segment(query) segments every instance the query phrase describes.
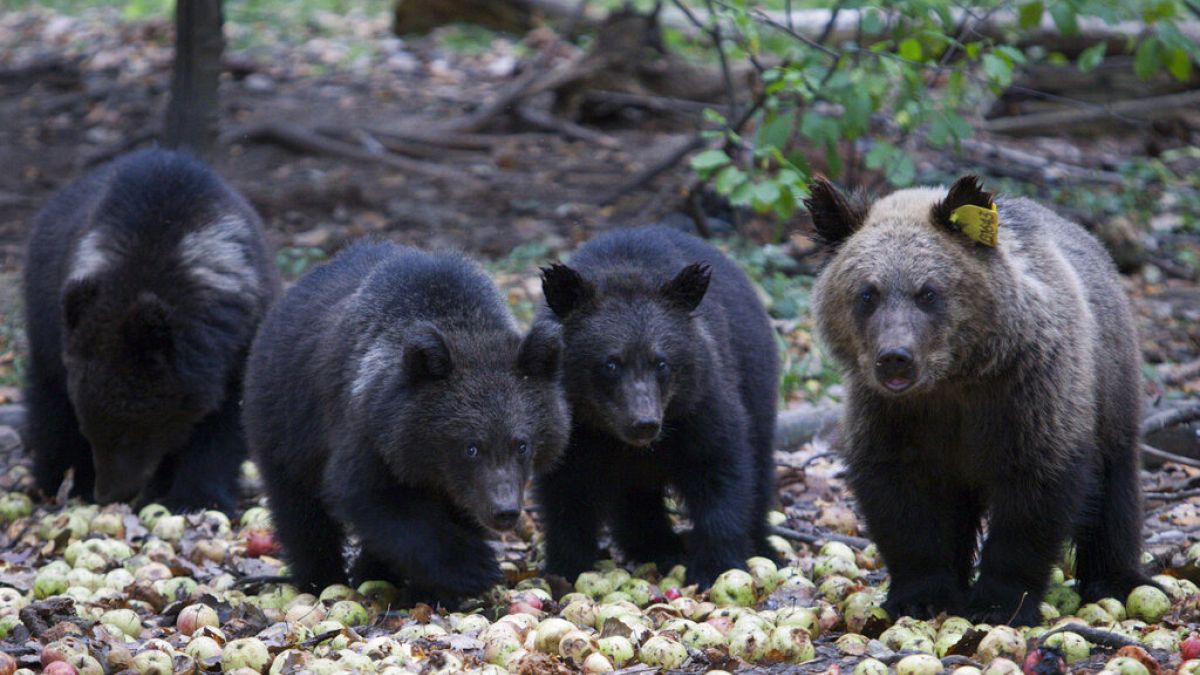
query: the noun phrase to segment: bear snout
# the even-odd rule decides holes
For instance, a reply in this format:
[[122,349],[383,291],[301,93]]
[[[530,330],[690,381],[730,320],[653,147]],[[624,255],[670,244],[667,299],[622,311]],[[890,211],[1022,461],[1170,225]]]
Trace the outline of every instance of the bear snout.
[[492,483],[488,488],[488,505],[486,509],[485,524],[495,530],[510,530],[516,526],[522,509],[523,495],[522,482],[518,480],[506,480],[502,478]]
[[917,369],[915,359],[910,349],[903,347],[893,347],[881,351],[874,362],[876,378],[884,387],[893,392],[900,393],[910,388],[917,379]]
[[638,418],[631,424],[627,433],[630,440],[636,444],[648,444],[654,440],[658,435],[661,428],[661,422],[658,418],[646,416]]

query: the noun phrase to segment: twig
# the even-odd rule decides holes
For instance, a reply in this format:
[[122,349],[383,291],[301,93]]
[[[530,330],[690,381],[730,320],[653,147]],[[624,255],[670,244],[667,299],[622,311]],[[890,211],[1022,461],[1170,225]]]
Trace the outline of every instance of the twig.
[[[735,110],[739,108],[728,58],[724,48],[720,21],[713,21],[710,31],[714,45],[717,50],[727,98],[730,109]],[[706,5],[711,15],[715,14],[713,0],[706,0]]]
[[1119,634],[1094,628],[1078,623],[1068,623],[1048,631],[1040,636],[1039,640],[1043,643],[1048,636],[1063,632],[1074,632],[1090,642],[1109,647],[1121,647],[1139,644],[1135,640]]
[[293,577],[286,575],[256,575],[243,577],[234,581],[234,587],[255,587],[270,584],[289,583],[293,583]]
[[447,149],[420,142],[416,142],[400,139],[383,137],[379,134],[367,129],[359,128],[348,129],[329,126],[320,126],[313,129],[315,133],[344,141],[348,143],[355,142],[365,150],[375,155],[379,155],[389,151],[416,158],[431,160],[447,158]]
[[1200,420],[1200,402],[1193,402],[1156,413],[1144,419],[1141,425],[1141,435],[1144,437],[1150,434],[1172,426],[1194,422]]
[[988,143],[973,139],[961,139],[959,143],[963,156],[973,163],[981,164],[998,174],[1041,181],[1064,179],[1088,183],[1098,183],[1108,185],[1127,185],[1129,181],[1117,173],[1088,168],[1056,161],[1024,151]]
[[357,145],[333,139],[287,123],[264,123],[239,128],[222,135],[221,142],[226,143],[254,141],[272,143],[297,150],[379,163],[406,172],[431,178],[460,184],[475,185],[479,181],[465,172],[433,164],[421,162],[390,153],[375,154]]
[[522,74],[515,82],[465,118],[440,127],[441,132],[478,132],[487,126],[497,117],[507,112],[516,112],[518,101],[546,91],[557,89],[607,67],[607,58],[590,58],[589,53],[582,53],[548,70],[544,67],[549,57],[541,55],[536,57],[526,73]]
[[1176,385],[1181,384],[1191,379],[1200,377],[1200,358],[1184,363],[1158,367],[1159,373],[1164,383],[1168,385]]
[[620,143],[612,136],[580,125],[568,120],[558,118],[543,111],[535,109],[530,106],[519,106],[517,110],[517,117],[532,126],[564,136],[571,139],[587,142],[610,149],[619,147]]
[[309,648],[319,645],[320,643],[337,636],[341,634],[343,628],[339,628],[326,631],[301,642],[300,644],[302,647]]
[[497,116],[512,108],[515,102],[523,96],[545,74],[544,70],[548,57],[539,54],[527,70],[515,81],[477,109],[462,119],[440,127],[443,131],[466,132],[477,132],[484,128]]
[[1100,108],[1063,110],[1003,117],[985,121],[982,127],[984,131],[1016,135],[1045,133],[1049,131],[1059,132],[1066,128],[1093,124],[1097,121],[1112,117],[1127,120],[1147,121],[1193,111],[1200,105],[1200,90],[1181,93],[1120,101]]
[[827,451],[825,452],[819,452],[806,459],[802,464],[800,468],[805,469],[818,461],[834,456],[835,452]]
[[770,526],[771,533],[787,539],[804,543],[815,544],[831,541],[837,541],[860,549],[869,545],[872,541],[864,538],[830,532],[806,533],[780,526]]
[[500,139],[495,135],[448,131],[428,128],[414,129],[403,128],[397,129],[374,127],[363,127],[375,136],[385,140],[389,139],[433,146],[440,148],[471,151],[490,151]]
[[1167,461],[1196,468],[1200,468],[1200,460],[1168,452],[1143,443],[1140,447],[1142,454],[1154,457]]
[[702,238],[707,239],[712,238],[712,234],[708,219],[700,202],[701,195],[699,191],[689,191],[685,201],[686,212],[692,220],[696,227],[697,231]]
[[980,662],[963,655],[950,655],[942,658],[941,660],[944,667],[957,666],[968,666],[982,669],[984,666]]
[[601,90],[587,91],[584,96],[589,103],[610,104],[614,106],[638,107],[660,113],[668,113],[682,115],[694,115],[709,109],[715,109],[724,114],[728,114],[728,110],[725,106],[693,100],[647,94],[639,94]]
[[626,194],[647,184],[659,175],[675,166],[685,157],[692,152],[699,149],[705,145],[705,139],[698,134],[693,136],[659,160],[644,168],[623,184],[612,190],[598,201],[604,205],[610,204]]
[[1169,501],[1177,501],[1193,497],[1200,496],[1200,489],[1191,489],[1172,492],[1147,492],[1142,495],[1146,499]]

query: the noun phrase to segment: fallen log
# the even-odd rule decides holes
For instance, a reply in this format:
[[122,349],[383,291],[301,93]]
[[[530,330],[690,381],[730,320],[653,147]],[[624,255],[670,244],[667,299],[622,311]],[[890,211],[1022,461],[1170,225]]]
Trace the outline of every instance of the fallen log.
[[[604,19],[604,11],[575,0],[396,0],[394,31],[399,32],[426,32],[432,28],[454,22],[468,22],[510,32],[522,32],[533,27],[538,19],[573,22],[582,26],[596,25]],[[1129,38],[1149,32],[1146,23],[1127,20],[1110,25],[1098,17],[1082,16],[1078,18],[1076,31],[1069,36],[1062,33],[1047,12],[1037,27],[1018,31],[1020,45],[1036,44],[1070,56],[1102,41],[1108,44],[1108,54],[1128,53],[1135,42]],[[843,7],[836,9],[757,10],[751,12],[752,17],[786,26],[797,33],[825,45],[836,45],[850,40],[868,46],[873,39],[858,29],[865,10]],[[991,11],[982,19],[960,8],[950,8],[950,15],[956,24],[971,23],[971,34],[980,38],[1002,39],[1005,33],[1019,28],[1019,15],[1013,11]],[[706,25],[712,15],[706,9],[698,7],[689,10],[693,18],[674,7],[663,7],[658,17],[663,26],[691,37],[703,36],[696,24]],[[1173,23],[1183,36],[1200,43],[1200,20],[1181,20]],[[883,31],[878,39],[888,39],[891,33]]]
[[1200,106],[1200,90],[1174,94],[1119,101],[1111,104],[1002,117],[987,120],[983,124],[982,131],[1020,136],[1029,135],[1058,135],[1075,131],[1093,131],[1096,124],[1114,119],[1136,120],[1146,122],[1191,114]]
[[475,186],[479,180],[463,171],[431,163],[418,161],[389,152],[380,151],[374,152],[358,145],[330,138],[295,125],[284,123],[262,123],[241,127],[222,134],[221,139],[222,144],[255,142],[271,143],[297,151],[334,156],[382,164],[409,173],[462,185]]
[[393,12],[393,32],[399,35],[427,33],[438,27],[453,23],[469,23],[502,32],[523,33],[533,28],[541,20],[570,20],[579,13],[580,3],[576,0],[396,0]]
[[959,145],[963,156],[974,164],[986,167],[990,172],[1043,184],[1064,181],[1110,185],[1124,185],[1128,180],[1115,172],[1089,168],[1057,161],[1044,156],[973,139],[962,139]]

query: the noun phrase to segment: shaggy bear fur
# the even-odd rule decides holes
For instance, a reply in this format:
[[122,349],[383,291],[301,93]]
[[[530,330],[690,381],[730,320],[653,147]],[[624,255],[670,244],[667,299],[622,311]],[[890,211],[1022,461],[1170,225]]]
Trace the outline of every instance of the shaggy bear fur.
[[246,453],[238,422],[244,361],[256,327],[279,287],[257,216],[249,205],[205,165],[181,154],[150,149],[127,155],[91,172],[55,195],[34,220],[26,259],[25,302],[30,353],[27,387],[28,427],[37,483],[42,492],[55,494],[68,469],[74,469],[72,494],[99,501],[160,501],[175,509],[219,508],[229,511],[235,507],[238,468]]
[[[707,586],[724,570],[742,566],[750,554],[774,555],[766,541],[766,514],[773,497],[773,441],[779,370],[775,339],[765,311],[747,277],[719,251],[694,237],[657,226],[615,232],[588,242],[572,255],[569,266],[556,265],[544,271],[543,283],[547,304],[534,323],[561,328],[564,341],[564,380],[574,419],[570,441],[561,465],[537,482],[546,534],[547,571],[572,579],[596,560],[598,527],[607,522],[618,545],[628,559],[657,562],[661,568],[685,558],[690,582]],[[670,485],[681,495],[694,526],[687,545],[673,531],[664,506],[664,489]]]
[[296,583],[310,590],[345,581],[343,547],[347,526],[363,544],[353,575],[355,580],[407,578],[411,599],[451,604],[501,581],[500,569],[483,528],[509,529],[517,523],[527,478],[556,460],[565,443],[570,421],[558,378],[561,346],[557,335],[534,331],[523,340],[500,293],[479,266],[456,254],[431,254],[386,243],[362,243],[350,247],[291,287],[265,320],[249,359],[244,416],[249,443],[263,475],[276,526]]
[[[998,199],[999,243],[994,248],[969,239],[949,217],[960,205],[990,206],[994,201],[974,177],[963,177],[950,188],[903,189],[866,208],[818,178],[807,203],[817,235],[833,252],[814,289],[814,312],[821,337],[842,369],[847,395],[844,440],[850,483],[890,572],[889,614],[927,617],[944,610],[964,613],[975,622],[1034,624],[1050,570],[1071,535],[1077,544],[1077,577],[1083,598],[1119,597],[1146,580],[1139,570],[1142,522],[1138,478],[1139,353],[1131,311],[1113,263],[1099,243],[1081,227],[1026,199]],[[988,525],[976,583],[971,584],[978,532],[984,515]]]

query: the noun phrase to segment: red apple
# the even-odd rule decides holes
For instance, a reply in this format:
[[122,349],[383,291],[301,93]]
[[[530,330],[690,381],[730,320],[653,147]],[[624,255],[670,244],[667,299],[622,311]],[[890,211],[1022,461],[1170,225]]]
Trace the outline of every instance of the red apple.
[[1189,637],[1182,641],[1180,645],[1180,651],[1183,660],[1190,660],[1200,658],[1200,634],[1196,633],[1192,633]]
[[265,555],[276,553],[280,551],[280,547],[274,536],[274,531],[267,529],[253,529],[246,531],[245,535],[246,543],[246,553],[247,557],[255,558]]

